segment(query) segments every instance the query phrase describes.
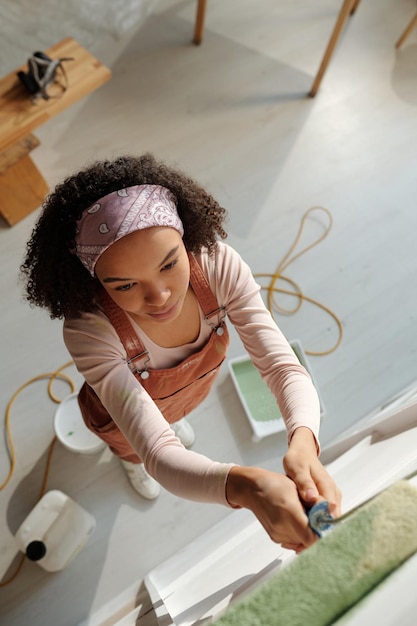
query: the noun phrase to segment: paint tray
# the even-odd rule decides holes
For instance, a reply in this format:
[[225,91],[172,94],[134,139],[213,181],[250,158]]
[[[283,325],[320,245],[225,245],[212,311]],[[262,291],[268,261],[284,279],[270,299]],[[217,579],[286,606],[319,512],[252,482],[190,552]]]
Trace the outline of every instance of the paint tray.
[[[228,360],[229,371],[240,399],[253,431],[253,440],[257,441],[266,436],[286,430],[285,424],[275,399],[268,387],[253,364],[249,356],[246,355]],[[325,413],[319,392],[301,344],[298,340],[292,340],[290,344],[300,362],[309,373],[319,395],[321,418]]]

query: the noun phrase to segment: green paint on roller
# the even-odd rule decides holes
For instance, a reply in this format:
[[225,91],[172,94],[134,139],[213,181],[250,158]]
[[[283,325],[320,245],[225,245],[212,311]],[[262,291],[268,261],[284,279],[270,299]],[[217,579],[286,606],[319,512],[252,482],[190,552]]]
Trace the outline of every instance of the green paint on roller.
[[245,401],[253,420],[260,422],[281,419],[282,417],[274,397],[266,384],[262,379],[258,371],[250,359],[243,361],[237,362],[232,365],[236,379],[239,385],[240,391]]
[[328,534],[296,558],[276,575],[235,605],[231,606],[214,624],[217,626],[328,626],[354,605],[400,565],[417,551],[417,490],[406,481],[400,481],[376,497],[339,524]]

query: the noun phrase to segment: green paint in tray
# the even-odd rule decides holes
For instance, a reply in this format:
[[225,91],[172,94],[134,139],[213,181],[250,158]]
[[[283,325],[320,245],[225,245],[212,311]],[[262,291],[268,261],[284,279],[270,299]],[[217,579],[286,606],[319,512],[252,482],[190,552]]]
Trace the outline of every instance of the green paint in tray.
[[259,422],[275,420],[282,420],[282,417],[274,397],[266,384],[262,379],[258,371],[250,359],[246,359],[239,362],[235,362],[231,365],[242,401],[245,403],[252,419]]
[[[280,432],[285,430],[285,424],[275,399],[248,355],[229,360],[229,368],[235,387],[254,432],[254,440],[258,440],[268,435]],[[318,389],[301,345],[298,340],[292,340],[290,344],[299,361],[309,373],[314,385]],[[319,394],[321,418],[325,413]]]

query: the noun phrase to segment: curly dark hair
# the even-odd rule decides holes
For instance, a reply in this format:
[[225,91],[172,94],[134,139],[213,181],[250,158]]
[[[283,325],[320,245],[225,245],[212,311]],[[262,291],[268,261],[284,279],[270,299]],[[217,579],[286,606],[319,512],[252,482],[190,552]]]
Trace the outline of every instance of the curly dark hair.
[[227,213],[210,194],[184,173],[157,161],[151,153],[140,156],[125,155],[112,160],[98,161],[67,178],[45,199],[42,212],[27,244],[26,255],[20,268],[26,291],[25,297],[31,305],[48,309],[51,318],[75,318],[86,312],[94,311],[97,307],[97,296],[100,285],[98,279],[92,277],[75,254],[76,222],[85,210],[101,197],[125,187],[143,184],[156,184],[167,188],[176,196],[178,212],[184,227],[184,245],[189,252],[197,253],[205,246],[210,254],[214,253],[219,237],[225,239],[228,235],[222,227]]

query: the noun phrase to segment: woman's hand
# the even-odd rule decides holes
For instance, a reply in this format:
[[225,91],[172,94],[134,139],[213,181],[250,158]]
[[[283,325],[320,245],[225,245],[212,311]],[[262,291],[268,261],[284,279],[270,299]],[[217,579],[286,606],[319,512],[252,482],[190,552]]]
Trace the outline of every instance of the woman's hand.
[[227,479],[226,490],[226,498],[232,506],[247,508],[253,512],[273,541],[281,543],[283,547],[300,552],[315,542],[317,537],[310,528],[304,508],[300,500],[295,482],[286,476],[259,468],[235,466],[230,471]]
[[284,457],[283,462],[283,466],[287,476],[293,480],[297,488],[299,496],[308,509],[320,500],[327,500],[330,505],[330,512],[336,517],[341,514],[341,493],[337,486],[319,460],[317,454],[317,448],[315,439],[311,431],[305,427],[299,427],[294,433],[291,440],[288,451]]

